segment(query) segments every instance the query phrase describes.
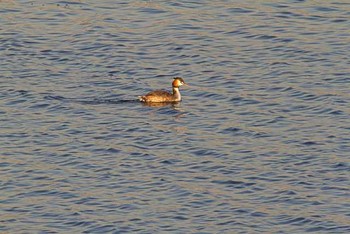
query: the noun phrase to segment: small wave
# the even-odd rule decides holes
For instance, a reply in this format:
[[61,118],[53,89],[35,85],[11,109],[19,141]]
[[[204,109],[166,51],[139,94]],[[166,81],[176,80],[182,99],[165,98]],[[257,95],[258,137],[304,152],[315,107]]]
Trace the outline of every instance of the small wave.
[[140,101],[136,99],[124,99],[116,100],[118,99],[91,98],[69,98],[61,96],[49,95],[48,95],[44,97],[44,99],[49,100],[55,100],[62,101],[73,102],[77,103],[94,105],[101,104],[116,104],[131,103],[135,103]]

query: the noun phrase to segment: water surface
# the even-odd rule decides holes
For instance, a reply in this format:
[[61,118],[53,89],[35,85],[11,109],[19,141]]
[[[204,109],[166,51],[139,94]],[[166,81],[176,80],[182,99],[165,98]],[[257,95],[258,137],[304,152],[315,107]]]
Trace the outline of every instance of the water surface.
[[[350,233],[349,225],[350,79],[350,20],[350,4],[346,0],[325,1],[111,1],[0,1],[0,178],[0,231],[6,233],[305,233]],[[182,76],[191,87],[182,89],[183,103],[148,107],[136,101],[137,96],[158,88],[169,89],[173,76]]]

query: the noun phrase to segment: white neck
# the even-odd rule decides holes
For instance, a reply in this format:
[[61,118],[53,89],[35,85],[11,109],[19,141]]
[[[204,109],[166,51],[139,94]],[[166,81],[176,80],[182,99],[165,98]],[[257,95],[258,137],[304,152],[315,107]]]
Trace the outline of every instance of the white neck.
[[178,87],[173,87],[173,94],[175,97],[175,101],[181,101],[181,95]]

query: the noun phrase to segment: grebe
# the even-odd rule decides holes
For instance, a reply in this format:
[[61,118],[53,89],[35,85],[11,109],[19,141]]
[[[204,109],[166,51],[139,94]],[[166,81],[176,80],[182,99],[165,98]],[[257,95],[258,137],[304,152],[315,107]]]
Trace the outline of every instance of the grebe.
[[172,93],[166,91],[160,90],[158,90],[152,91],[147,94],[143,96],[140,96],[139,99],[142,102],[151,103],[155,103],[174,102],[180,102],[181,100],[181,95],[179,89],[179,87],[186,84],[182,78],[180,77],[175,77],[173,82],[172,83]]

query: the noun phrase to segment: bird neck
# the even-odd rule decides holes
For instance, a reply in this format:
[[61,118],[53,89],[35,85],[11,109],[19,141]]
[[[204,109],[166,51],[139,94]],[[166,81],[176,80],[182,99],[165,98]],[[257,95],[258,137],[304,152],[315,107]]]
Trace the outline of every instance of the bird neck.
[[176,101],[181,101],[181,95],[178,87],[173,87],[173,94],[175,98]]

